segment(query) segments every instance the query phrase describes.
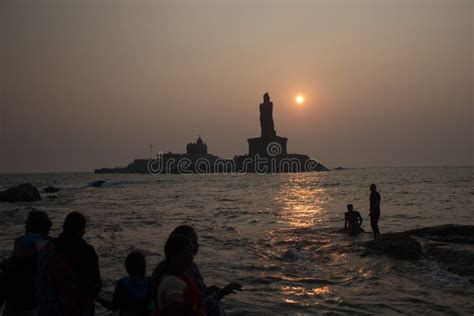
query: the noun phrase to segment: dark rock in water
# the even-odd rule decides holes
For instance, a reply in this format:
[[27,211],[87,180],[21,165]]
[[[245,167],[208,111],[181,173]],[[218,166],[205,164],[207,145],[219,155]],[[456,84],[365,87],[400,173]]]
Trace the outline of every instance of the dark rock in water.
[[375,252],[380,253],[386,254],[396,259],[412,260],[416,260],[421,256],[422,252],[420,243],[414,238],[409,235],[402,233],[389,233],[383,235],[375,240],[369,241],[364,243],[364,246],[371,250]]
[[60,189],[52,186],[49,186],[45,188],[44,187],[43,192],[48,193],[56,193],[60,191]]
[[53,200],[54,199],[58,199],[58,196],[53,195],[51,196],[47,196],[47,198]]
[[99,180],[95,181],[89,184],[89,186],[94,187],[100,187],[107,181],[102,180]]
[[474,282],[474,225],[460,225],[450,224],[439,226],[421,228],[398,233],[384,234],[377,240],[366,242],[363,245],[368,248],[369,252],[374,252],[387,254],[395,258],[412,260],[419,258],[422,254],[428,259],[436,261],[442,269],[458,275],[468,277],[473,284]]
[[434,260],[444,269],[450,272],[461,276],[465,276],[469,277],[471,282],[474,283],[474,225],[458,225],[450,224],[441,226],[429,227],[407,231],[406,233],[417,237],[425,243],[425,254],[427,258]]
[[0,192],[0,201],[5,202],[32,202],[41,200],[41,196],[39,192],[36,187],[29,183],[25,183],[27,184],[22,184],[15,187],[10,188],[4,191]]
[[461,276],[465,276],[470,277],[472,283],[474,283],[474,249],[462,248],[458,248],[457,245],[447,244],[437,243],[427,244],[425,253],[428,258],[436,261],[440,266],[442,268],[450,272]]
[[453,243],[463,243],[474,244],[474,225],[465,225],[447,224],[449,225],[444,225],[432,227],[428,227],[417,229],[407,231],[406,233],[410,235],[425,238],[432,240],[448,242]]
[[346,169],[342,167],[338,167],[333,170],[344,170]]

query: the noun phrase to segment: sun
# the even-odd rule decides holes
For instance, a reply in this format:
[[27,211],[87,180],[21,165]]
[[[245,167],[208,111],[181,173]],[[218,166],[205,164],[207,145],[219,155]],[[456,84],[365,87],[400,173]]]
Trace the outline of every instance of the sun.
[[304,102],[304,97],[302,95],[298,95],[296,98],[296,103],[301,104]]

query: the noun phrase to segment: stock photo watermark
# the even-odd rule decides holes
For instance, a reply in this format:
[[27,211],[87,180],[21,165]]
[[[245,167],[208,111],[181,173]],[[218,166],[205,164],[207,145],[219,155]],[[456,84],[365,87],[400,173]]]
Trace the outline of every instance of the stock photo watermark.
[[148,173],[153,175],[164,174],[210,174],[214,173],[227,174],[242,174],[246,173],[267,174],[275,174],[285,172],[306,172],[319,171],[321,166],[318,160],[304,155],[288,154],[284,154],[282,146],[277,142],[271,142],[266,147],[262,154],[237,156],[232,159],[222,159],[212,155],[195,157],[188,155],[183,155],[167,153],[159,153],[156,158],[150,159],[147,166]]

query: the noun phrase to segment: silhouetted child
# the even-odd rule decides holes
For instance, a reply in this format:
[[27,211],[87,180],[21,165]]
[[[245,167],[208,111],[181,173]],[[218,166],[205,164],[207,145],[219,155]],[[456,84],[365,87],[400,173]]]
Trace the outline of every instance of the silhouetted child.
[[349,234],[352,236],[356,235],[363,231],[361,227],[363,220],[359,212],[355,211],[354,211],[352,203],[347,205],[348,212],[345,213],[345,222],[344,229],[348,230]]
[[146,276],[146,261],[144,255],[140,252],[132,252],[126,257],[125,264],[126,270],[129,275],[118,280],[113,296],[113,300],[111,301],[106,300],[101,297],[97,297],[97,301],[106,308],[113,311],[119,310],[121,316],[149,316],[154,309],[151,294],[151,285],[150,278]]

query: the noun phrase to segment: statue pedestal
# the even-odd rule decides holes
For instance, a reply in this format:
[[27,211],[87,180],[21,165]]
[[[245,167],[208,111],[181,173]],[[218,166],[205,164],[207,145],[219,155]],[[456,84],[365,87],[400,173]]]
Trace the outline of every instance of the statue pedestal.
[[265,137],[251,138],[247,140],[249,145],[249,155],[271,156],[274,157],[283,155],[287,155],[287,138],[276,136],[272,137]]

